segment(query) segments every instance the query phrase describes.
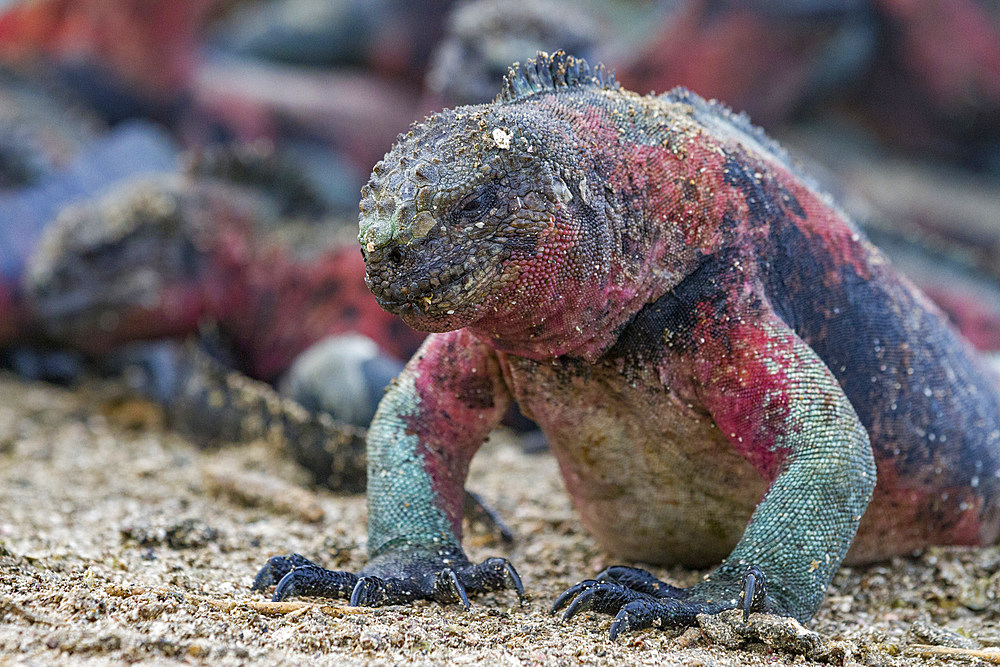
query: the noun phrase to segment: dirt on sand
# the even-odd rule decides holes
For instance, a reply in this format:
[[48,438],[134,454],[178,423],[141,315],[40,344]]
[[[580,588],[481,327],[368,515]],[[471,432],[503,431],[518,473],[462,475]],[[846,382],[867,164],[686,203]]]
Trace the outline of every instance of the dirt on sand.
[[[485,528],[472,527],[465,541],[471,559],[507,555],[519,570],[529,595],[523,607],[509,591],[474,599],[471,611],[429,603],[357,610],[340,601],[304,599],[276,605],[248,588],[254,573],[270,555],[297,551],[331,568],[357,570],[365,563],[365,498],[304,489],[302,470],[263,444],[203,452],[164,426],[157,410],[139,402],[109,403],[104,385],[61,389],[0,374],[0,664],[116,664],[130,662],[214,664],[521,664],[793,665],[812,664],[915,665],[1000,663],[1000,599],[1000,549],[939,548],[878,566],[840,570],[817,617],[805,629],[787,620],[754,615],[746,626],[737,613],[707,620],[686,632],[649,630],[608,641],[609,616],[584,613],[566,624],[547,612],[559,592],[610,564],[581,528],[564,493],[555,462],[546,454],[525,454],[513,434],[497,432],[474,461],[469,486],[500,512],[517,536],[513,546],[506,547]],[[659,568],[657,575],[682,584],[696,581],[701,572]]]

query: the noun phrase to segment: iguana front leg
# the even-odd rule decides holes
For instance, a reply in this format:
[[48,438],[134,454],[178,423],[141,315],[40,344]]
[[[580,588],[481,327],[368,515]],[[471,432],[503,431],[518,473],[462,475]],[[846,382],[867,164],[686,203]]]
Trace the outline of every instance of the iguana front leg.
[[499,421],[511,401],[494,352],[465,331],[430,336],[384,396],[368,433],[369,564],[358,574],[325,570],[298,555],[272,558],[257,577],[255,588],[277,582],[275,599],[298,594],[350,597],[351,604],[375,606],[429,598],[443,602],[459,600],[468,607],[468,595],[511,587],[521,596],[523,592],[518,574],[506,559],[494,558],[472,565],[461,548],[464,484],[472,456]]
[[[806,621],[820,604],[824,591],[849,548],[875,485],[875,466],[868,436],[839,384],[814,351],[769,310],[759,317],[718,315],[700,322],[688,340],[697,347],[686,357],[692,360],[680,372],[675,365],[661,368],[661,376],[672,384],[685,382],[677,376],[684,372],[693,381],[694,392],[733,446],[772,483],[731,555],[704,580],[686,590],[660,583],[647,573],[629,568],[612,568],[593,580],[579,584],[560,597],[552,611],[568,606],[565,617],[587,609],[616,614],[611,634],[654,626],[678,626],[693,623],[697,614],[735,608],[768,610]],[[766,577],[766,593],[760,587]]]

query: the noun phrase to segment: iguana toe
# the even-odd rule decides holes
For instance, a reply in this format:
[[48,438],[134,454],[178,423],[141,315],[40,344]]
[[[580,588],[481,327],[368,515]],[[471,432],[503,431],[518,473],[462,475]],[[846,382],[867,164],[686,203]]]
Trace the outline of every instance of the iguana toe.
[[751,611],[762,611],[767,596],[766,587],[766,580],[763,571],[758,566],[750,566],[744,574],[741,581],[740,606],[743,612],[743,618],[746,622]]
[[272,600],[281,601],[290,597],[304,595],[337,598],[345,598],[350,595],[358,579],[357,575],[344,571],[327,570],[298,554],[293,554],[286,556],[272,557],[257,574],[252,585],[252,590],[262,590],[271,585],[276,585]]

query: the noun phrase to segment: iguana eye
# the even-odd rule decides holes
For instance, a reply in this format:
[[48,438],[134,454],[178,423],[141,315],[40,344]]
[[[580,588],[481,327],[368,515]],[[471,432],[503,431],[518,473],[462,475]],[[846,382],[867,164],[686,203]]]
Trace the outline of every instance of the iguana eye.
[[456,214],[464,220],[473,221],[478,220],[487,214],[495,205],[497,198],[496,192],[493,187],[486,187],[479,191],[474,191],[461,205]]

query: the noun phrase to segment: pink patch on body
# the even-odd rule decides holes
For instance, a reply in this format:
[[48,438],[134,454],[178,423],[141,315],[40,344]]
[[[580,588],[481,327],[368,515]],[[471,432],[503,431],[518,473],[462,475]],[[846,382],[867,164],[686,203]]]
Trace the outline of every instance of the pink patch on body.
[[702,387],[700,392],[716,424],[732,445],[766,480],[774,481],[790,451],[780,444],[790,425],[788,396],[790,380],[786,371],[786,355],[773,355],[768,363],[763,355],[774,347],[775,342],[767,330],[752,326],[741,326],[728,330],[720,329],[707,303],[699,306],[698,325],[691,334],[698,348],[697,355],[692,362]]
[[[811,189],[797,183],[795,176],[785,171],[780,175],[791,194],[795,196],[805,213],[805,218],[798,222],[802,229],[820,239],[834,260],[834,266],[851,266],[857,275],[863,279],[872,279],[873,275],[871,263],[872,250],[862,235],[854,229],[851,224],[838,209],[833,208]],[[837,284],[841,278],[840,271],[826,277]]]
[[424,468],[431,480],[440,508],[447,516],[455,535],[461,536],[464,498],[464,484],[471,459],[491,431],[500,421],[510,402],[496,357],[466,329],[430,337],[405,370],[413,374],[418,400],[413,412],[402,416],[407,420],[407,435],[417,435]]

